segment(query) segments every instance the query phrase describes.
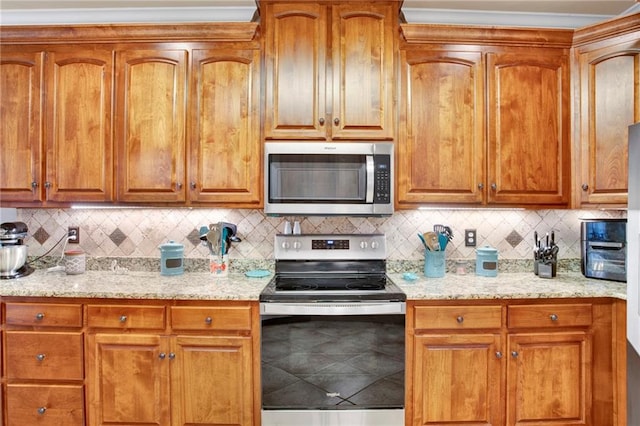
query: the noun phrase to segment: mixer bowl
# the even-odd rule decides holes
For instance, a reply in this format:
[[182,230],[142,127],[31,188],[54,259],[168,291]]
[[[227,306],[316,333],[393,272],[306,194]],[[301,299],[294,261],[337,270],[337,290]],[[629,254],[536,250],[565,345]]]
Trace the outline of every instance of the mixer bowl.
[[28,246],[24,245],[13,245],[9,246],[0,247],[0,275],[7,276],[15,275],[25,264],[27,260]]

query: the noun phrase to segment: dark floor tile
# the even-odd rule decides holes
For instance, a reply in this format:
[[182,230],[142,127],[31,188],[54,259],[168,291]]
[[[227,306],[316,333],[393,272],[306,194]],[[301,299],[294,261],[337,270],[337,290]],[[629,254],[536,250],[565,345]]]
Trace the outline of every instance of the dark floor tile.
[[385,354],[374,352],[366,352],[349,360],[348,364],[364,372],[382,377],[404,370],[404,362],[403,362]]
[[365,374],[316,374],[312,375],[301,375],[300,377],[306,381],[313,384],[318,387],[329,393],[336,393],[342,398],[347,398],[361,391],[378,380],[377,376]]
[[380,406],[381,403],[388,406],[404,406],[404,387],[403,385],[387,379],[381,379],[358,393],[349,398],[349,401],[357,405],[371,407]]
[[281,389],[263,395],[263,406],[266,408],[306,408],[304,409],[331,407],[335,406],[343,401],[343,398],[332,396],[328,396],[326,392],[319,388],[309,383],[300,380],[300,381]]
[[300,380],[301,379],[281,369],[267,365],[262,365],[262,388],[264,393],[270,393],[290,385]]

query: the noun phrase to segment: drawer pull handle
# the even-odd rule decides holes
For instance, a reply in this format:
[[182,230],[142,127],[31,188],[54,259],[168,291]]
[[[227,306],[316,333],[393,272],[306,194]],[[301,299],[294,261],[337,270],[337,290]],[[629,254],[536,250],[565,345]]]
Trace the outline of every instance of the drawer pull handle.
[[121,315],[119,319],[119,320],[121,323],[125,323],[127,320],[127,316],[125,315]]
[[44,415],[47,409],[47,408],[43,406],[44,407],[39,407],[37,410],[38,414],[43,415]]
[[461,324],[464,322],[464,317],[462,316],[457,316],[456,321]]
[[211,325],[212,323],[212,317],[208,316],[205,318],[205,322],[207,325]]
[[176,355],[175,353],[171,352],[169,354],[169,359],[171,360],[175,359]]
[[558,316],[555,314],[551,314],[550,317],[551,321],[558,321]]
[[166,358],[166,354],[163,352],[159,354],[159,359],[164,360]]
[[40,312],[35,315],[35,319],[38,321],[42,321],[44,319],[45,315],[45,314]]
[[501,359],[503,356],[502,352],[500,351],[496,351],[495,355],[497,359]]
[[36,359],[39,361],[44,361],[45,357],[46,357],[45,354],[44,354],[41,353],[36,355]]
[[512,351],[511,354],[513,358],[517,358],[519,354],[517,351]]

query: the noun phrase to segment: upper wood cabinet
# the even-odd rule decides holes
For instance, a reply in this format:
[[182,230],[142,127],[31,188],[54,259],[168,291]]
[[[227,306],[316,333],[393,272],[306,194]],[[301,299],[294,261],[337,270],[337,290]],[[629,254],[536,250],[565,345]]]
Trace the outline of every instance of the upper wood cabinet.
[[[577,35],[578,47],[575,48],[575,59],[578,77],[574,83],[580,94],[576,109],[579,119],[579,126],[575,145],[577,161],[575,186],[576,206],[591,206],[608,205],[625,206],[627,202],[628,158],[628,126],[640,120],[640,24],[626,18],[617,23],[580,30]],[[609,37],[602,39],[602,31],[608,33]]]
[[237,205],[255,206],[261,202],[261,154],[259,109],[260,91],[259,81],[260,73],[260,51],[256,49],[216,49],[212,50],[194,50],[192,54],[192,70],[189,112],[191,121],[189,162],[190,188],[190,200],[196,203],[233,203]]
[[120,202],[171,202],[186,201],[186,165],[186,142],[185,127],[187,52],[183,50],[131,50],[117,51],[116,83],[117,91],[116,118],[117,197]]
[[398,4],[394,2],[319,2],[315,3],[277,2],[261,1],[261,14],[264,25],[266,85],[265,90],[264,133],[265,139],[314,139],[318,140],[345,139],[394,139],[394,94],[394,59],[396,42],[395,29],[398,22]]
[[46,202],[61,203],[79,201],[96,202],[112,200],[112,153],[111,130],[113,55],[110,50],[51,49],[47,52],[16,52],[11,48],[2,52],[2,161],[0,196],[5,202]]
[[569,49],[572,32],[562,31],[542,37],[546,42],[542,43],[528,30],[470,29],[458,28],[455,35],[460,45],[447,45],[452,36],[450,27],[423,25],[402,25],[404,40],[400,54],[401,86],[398,144],[397,203],[399,208],[409,208],[428,203],[567,207],[570,200],[571,178],[570,155]]

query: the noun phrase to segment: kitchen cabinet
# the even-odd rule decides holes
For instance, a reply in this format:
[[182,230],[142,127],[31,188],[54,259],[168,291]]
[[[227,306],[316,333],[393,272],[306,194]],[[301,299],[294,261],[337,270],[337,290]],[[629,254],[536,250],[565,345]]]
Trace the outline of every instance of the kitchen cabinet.
[[137,305],[108,303],[104,305],[88,304],[87,309],[88,342],[87,349],[87,365],[89,422],[96,425],[122,424],[179,425],[227,425],[250,426],[259,423],[259,363],[254,363],[259,339],[252,329],[258,321],[257,306],[246,303],[216,303],[193,306],[167,306],[163,304]]
[[555,425],[625,425],[614,396],[625,384],[624,378],[616,376],[614,365],[620,361],[616,354],[624,340],[617,335],[618,318],[623,312],[618,303],[607,300],[546,300],[536,301],[432,301],[409,301],[407,308],[407,394],[406,425],[442,425],[456,423],[522,425],[526,424]]
[[265,0],[260,2],[261,17],[264,23],[265,57],[265,86],[264,135],[266,139],[334,140],[351,139],[374,139],[391,140],[395,137],[394,58],[397,43],[395,33],[398,17],[399,4],[395,2],[284,2]]
[[9,49],[3,55],[2,75],[3,87],[3,123],[9,123],[3,127],[2,141],[3,159],[1,195],[4,201],[71,202],[100,202],[112,200],[112,179],[111,112],[113,59],[111,50],[87,50],[77,49],[70,51],[51,49],[45,52],[14,53]]
[[190,188],[189,198],[194,203],[232,203],[238,206],[257,206],[261,201],[261,154],[259,109],[260,91],[260,51],[256,49],[222,49],[193,50],[192,57],[191,97],[189,114],[191,121],[189,162]]
[[447,43],[454,34],[441,27],[416,24],[401,24],[404,40],[401,50],[401,95],[398,143],[397,205],[401,208],[412,208],[419,204],[440,203],[468,205],[567,206],[570,200],[569,52],[571,32],[560,31],[549,35],[549,43],[541,44],[538,40],[539,35],[524,30],[475,28],[456,28],[456,44]]
[[6,388],[6,426],[30,424],[78,426],[84,425],[85,420],[84,405],[84,363],[83,352],[82,315],[81,304],[72,304],[7,303],[5,309],[5,346],[4,357]]
[[[638,86],[640,79],[640,49],[637,44],[640,39],[640,23],[624,18],[618,21],[578,30],[576,35],[577,45],[574,50],[574,59],[577,70],[575,86],[580,95],[575,105],[579,126],[575,149],[577,154],[576,183],[576,205],[585,207],[612,206],[625,207],[627,202],[628,162],[627,134],[629,125],[640,121],[640,93]],[[603,40],[603,31],[607,36]]]

